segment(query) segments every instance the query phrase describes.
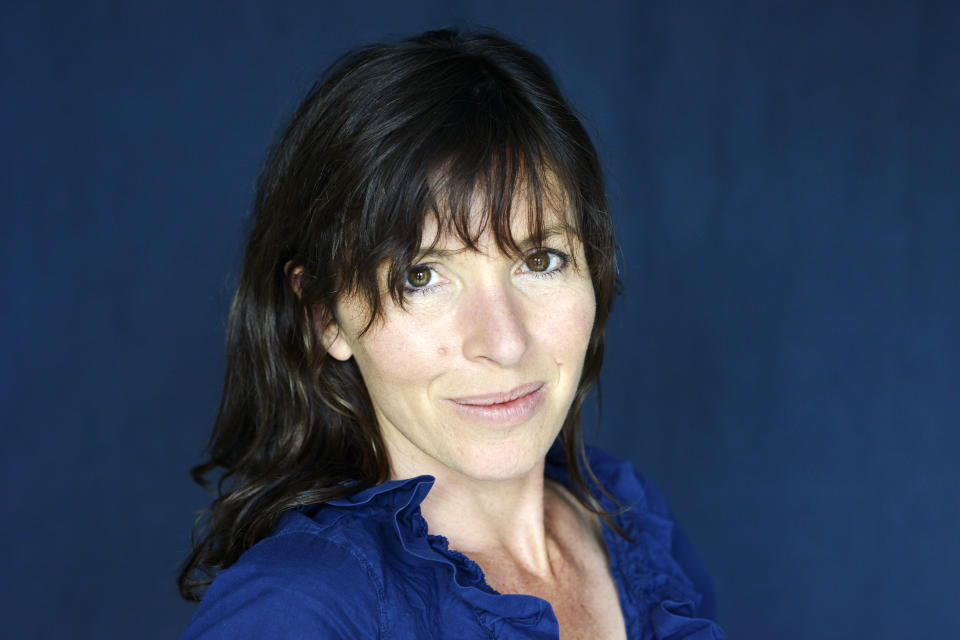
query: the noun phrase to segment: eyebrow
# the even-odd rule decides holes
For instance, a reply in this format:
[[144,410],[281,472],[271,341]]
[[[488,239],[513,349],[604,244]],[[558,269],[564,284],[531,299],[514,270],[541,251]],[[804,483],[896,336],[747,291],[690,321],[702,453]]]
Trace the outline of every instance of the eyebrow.
[[[575,233],[575,229],[568,224],[557,223],[543,228],[542,238],[540,243],[534,241],[533,237],[528,237],[516,243],[518,249],[522,252],[538,247],[544,242],[560,236],[565,236],[571,233]],[[469,250],[466,246],[453,249],[422,247],[418,254],[417,261],[421,261],[430,258],[444,258],[457,255]]]

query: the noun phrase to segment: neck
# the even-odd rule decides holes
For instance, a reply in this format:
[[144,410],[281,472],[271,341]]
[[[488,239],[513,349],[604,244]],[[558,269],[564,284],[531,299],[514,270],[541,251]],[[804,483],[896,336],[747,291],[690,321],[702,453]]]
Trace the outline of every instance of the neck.
[[[552,491],[546,484],[544,476],[544,462],[541,462],[525,476],[503,480],[479,480],[467,477],[447,468],[431,469],[426,472],[436,477],[435,484],[421,505],[421,512],[428,524],[429,532],[445,536],[451,547],[473,558],[503,558],[528,573],[544,577],[552,576],[551,561],[553,542],[548,517]],[[408,477],[425,472],[393,467],[393,477]]]

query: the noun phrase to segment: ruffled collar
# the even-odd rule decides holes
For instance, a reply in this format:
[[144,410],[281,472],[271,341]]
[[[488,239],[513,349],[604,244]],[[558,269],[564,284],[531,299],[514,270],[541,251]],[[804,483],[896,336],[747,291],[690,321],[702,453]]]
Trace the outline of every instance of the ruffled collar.
[[[585,447],[590,467],[606,491],[622,502],[619,506],[583,474],[594,495],[598,496],[602,509],[614,514],[613,519],[630,540],[623,538],[601,520],[603,537],[610,560],[610,569],[615,578],[629,638],[648,638],[676,640],[720,640],[726,636],[714,621],[696,616],[702,597],[672,554],[674,522],[669,518],[656,513],[647,499],[647,493],[631,465],[607,455],[598,449]],[[546,475],[572,490],[564,453],[558,441],[547,455]]]
[[451,588],[460,594],[476,611],[479,619],[493,631],[495,636],[506,640],[521,639],[547,640],[558,638],[559,628],[549,603],[535,596],[508,594],[499,594],[486,583],[482,569],[466,556],[450,548],[446,537],[428,533],[428,526],[420,511],[420,505],[434,484],[436,478],[426,475],[403,480],[390,481],[326,503],[332,507],[360,509],[364,512],[390,512],[395,531],[403,549],[415,557],[427,562],[436,562],[450,566]]
[[[605,488],[629,509],[613,517],[633,541],[627,541],[603,523],[603,536],[610,558],[610,569],[616,581],[629,639],[644,638],[670,640],[718,640],[726,637],[713,621],[694,617],[701,598],[670,552],[673,528],[671,520],[652,512],[646,503],[644,490],[631,466],[588,447],[587,453],[591,468]],[[354,510],[358,514],[380,514],[392,520],[396,534],[404,550],[422,561],[441,563],[450,567],[451,585],[477,612],[478,616],[499,638],[554,639],[558,637],[559,627],[549,603],[535,596],[498,593],[486,583],[482,569],[465,555],[450,548],[446,538],[428,533],[427,523],[421,514],[420,506],[435,482],[434,477],[425,475],[408,479],[389,481],[325,503],[329,506]],[[558,441],[547,454],[546,475],[570,489],[570,483],[562,448]],[[615,504],[606,497],[601,497],[603,509],[615,511]]]

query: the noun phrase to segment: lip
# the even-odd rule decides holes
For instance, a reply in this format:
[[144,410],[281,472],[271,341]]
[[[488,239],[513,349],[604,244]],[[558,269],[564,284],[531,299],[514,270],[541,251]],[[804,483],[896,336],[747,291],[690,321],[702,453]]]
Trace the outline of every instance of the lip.
[[505,392],[468,396],[448,399],[457,412],[469,419],[489,424],[502,425],[520,424],[534,415],[540,407],[544,398],[545,382],[535,382],[519,386]]

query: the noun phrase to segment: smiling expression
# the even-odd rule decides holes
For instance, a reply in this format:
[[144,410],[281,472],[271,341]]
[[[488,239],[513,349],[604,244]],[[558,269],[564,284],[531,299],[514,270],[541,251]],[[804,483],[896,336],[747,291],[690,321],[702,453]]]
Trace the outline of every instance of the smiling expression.
[[[453,473],[480,480],[503,480],[523,476],[537,469],[563,425],[578,386],[595,315],[594,293],[580,241],[562,231],[550,232],[549,225],[542,245],[519,242],[524,252],[517,258],[501,253],[488,229],[481,234],[476,251],[464,249],[456,239],[443,237],[408,270],[403,307],[385,295],[383,312],[364,334],[370,310],[358,297],[341,298],[336,312],[338,324],[328,328],[323,337],[329,353],[342,361],[354,357],[368,390],[390,458],[394,478],[428,474],[440,477]],[[520,209],[512,222],[514,237],[522,238],[527,218]],[[423,237],[434,237],[428,227]]]

